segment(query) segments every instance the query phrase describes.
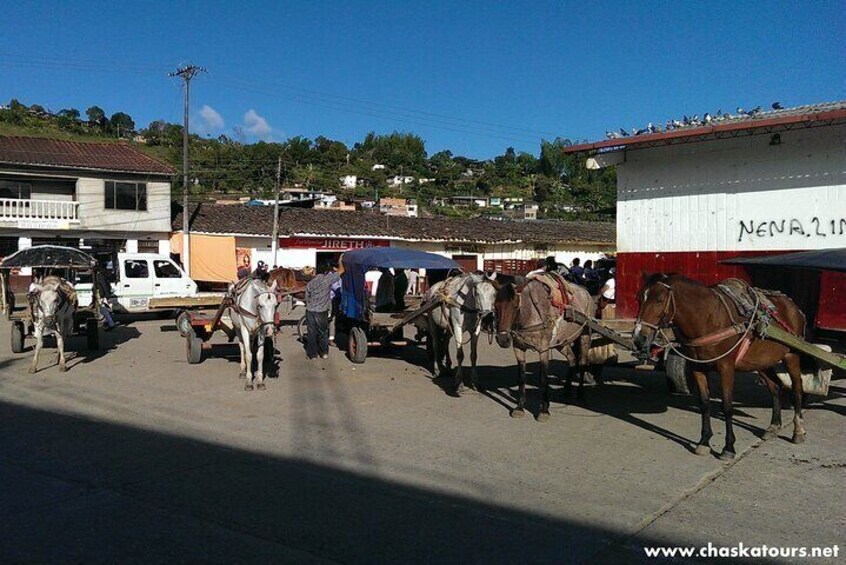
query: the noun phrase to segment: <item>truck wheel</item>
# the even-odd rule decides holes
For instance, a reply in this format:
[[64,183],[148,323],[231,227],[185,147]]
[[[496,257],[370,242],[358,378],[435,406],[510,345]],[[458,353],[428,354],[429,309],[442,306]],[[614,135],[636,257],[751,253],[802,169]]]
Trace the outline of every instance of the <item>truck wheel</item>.
[[185,311],[181,311],[176,318],[176,326],[181,336],[186,338],[193,333],[193,329],[191,325],[188,313]]
[[96,319],[88,319],[86,322],[86,332],[87,346],[89,350],[97,350],[100,348],[99,331],[99,325]]
[[671,352],[667,356],[665,364],[665,370],[667,378],[667,384],[670,393],[685,394],[690,394],[689,388],[687,382],[687,361],[683,358]]
[[16,321],[18,322],[13,322],[11,329],[11,349],[13,353],[22,353],[24,350],[24,326],[22,322]]
[[359,327],[353,327],[350,332],[347,344],[347,353],[349,358],[353,363],[360,364],[364,363],[366,359],[368,350],[368,343],[365,331]]
[[202,340],[192,331],[186,338],[186,345],[187,359],[189,364],[199,364],[202,360]]

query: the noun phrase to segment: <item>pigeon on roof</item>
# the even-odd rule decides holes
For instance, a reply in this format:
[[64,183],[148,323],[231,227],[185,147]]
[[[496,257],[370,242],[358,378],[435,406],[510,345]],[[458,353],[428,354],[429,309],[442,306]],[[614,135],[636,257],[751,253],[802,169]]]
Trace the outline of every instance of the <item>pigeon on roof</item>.
[[606,138],[609,139],[618,139],[622,136],[618,133],[610,131],[606,131]]
[[629,133],[627,132],[622,128],[621,127],[619,131],[621,135],[621,137],[629,137]]
[[712,115],[711,117],[710,113],[706,112],[704,115],[703,120],[704,124],[708,125],[709,124],[710,124],[712,120]]
[[777,101],[772,104],[772,109],[775,110],[782,110],[783,108],[779,101]]

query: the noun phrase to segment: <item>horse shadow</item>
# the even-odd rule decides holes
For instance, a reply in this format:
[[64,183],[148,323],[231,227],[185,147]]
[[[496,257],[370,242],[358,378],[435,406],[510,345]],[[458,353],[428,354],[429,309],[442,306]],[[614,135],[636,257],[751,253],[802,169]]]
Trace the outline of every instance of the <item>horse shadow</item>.
[[[596,385],[586,385],[584,400],[578,399],[576,393],[579,385],[574,380],[571,395],[566,395],[564,386],[569,367],[565,361],[553,359],[549,365],[550,405],[573,405],[595,414],[609,416],[674,442],[692,453],[699,438],[689,438],[647,420],[643,416],[665,413],[671,409],[700,414],[698,403],[692,395],[671,393],[667,390],[666,375],[661,371],[639,372],[628,366],[605,367],[606,379],[597,379]],[[482,389],[479,393],[509,413],[517,405],[519,389],[516,366],[481,366],[477,368]],[[760,437],[769,423],[769,418],[759,425],[751,423],[759,418],[742,408],[769,408],[769,394],[766,389],[755,384],[755,379],[741,376],[735,389],[734,404],[734,424]],[[543,394],[539,387],[539,363],[528,362],[527,370],[526,410],[537,417]],[[724,421],[719,396],[711,396],[711,416]],[[712,395],[719,392],[718,376],[709,375]]]

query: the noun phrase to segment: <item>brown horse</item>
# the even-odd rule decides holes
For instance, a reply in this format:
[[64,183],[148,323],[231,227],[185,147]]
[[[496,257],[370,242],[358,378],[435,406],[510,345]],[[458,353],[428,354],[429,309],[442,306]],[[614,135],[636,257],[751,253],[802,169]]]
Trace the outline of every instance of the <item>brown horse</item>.
[[302,291],[291,294],[293,297],[299,300],[304,300],[305,296],[305,288],[309,281],[314,278],[313,268],[307,267],[300,270],[283,267],[272,269],[268,274],[267,284],[271,285],[276,282],[278,293],[292,293],[292,291]]
[[[644,284],[638,294],[640,308],[633,333],[634,345],[645,353],[668,326],[673,325],[676,340],[681,344],[679,350],[684,356],[690,358],[688,378],[690,389],[698,394],[702,420],[700,440],[694,450],[697,455],[709,454],[712,434],[710,419],[710,394],[706,370],[713,367],[720,375],[723,411],[726,423],[726,440],[720,459],[732,459],[735,455],[733,424],[733,392],[735,371],[757,371],[773,397],[771,424],[762,436],[765,440],[776,436],[781,427],[780,393],[782,385],[774,367],[783,360],[791,379],[794,409],[794,429],[792,442],[803,443],[805,435],[802,418],[802,390],[800,357],[782,344],[755,336],[751,328],[752,322],[743,319],[733,301],[718,287],[709,287],[677,274],[644,275]],[[776,293],[766,295],[776,308],[778,317],[793,334],[803,337],[805,329],[805,316],[789,297]]]
[[[565,321],[558,308],[553,305],[547,286],[537,280],[529,280],[519,294],[514,284],[509,283],[501,286],[498,292],[495,305],[497,325],[496,341],[502,348],[513,347],[518,366],[519,388],[518,404],[511,412],[511,417],[523,417],[526,398],[526,351],[533,350],[540,354],[540,387],[542,391],[542,401],[537,420],[542,422],[549,419],[549,397],[548,374],[550,350],[557,349],[567,356],[571,366],[575,365],[579,380],[579,398],[583,398],[584,384],[584,374],[587,367],[591,338],[586,326]],[[575,285],[567,285],[573,294],[572,303],[575,308],[589,316],[595,308],[595,304],[586,289]],[[568,371],[565,391],[568,395],[571,388],[572,374]]]

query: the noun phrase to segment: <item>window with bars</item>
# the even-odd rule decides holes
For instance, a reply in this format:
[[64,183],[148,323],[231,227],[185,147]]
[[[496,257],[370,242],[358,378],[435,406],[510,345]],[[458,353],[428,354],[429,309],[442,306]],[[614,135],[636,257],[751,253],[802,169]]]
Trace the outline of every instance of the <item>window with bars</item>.
[[146,183],[134,182],[112,181],[106,181],[105,186],[105,209],[147,211],[147,187]]

